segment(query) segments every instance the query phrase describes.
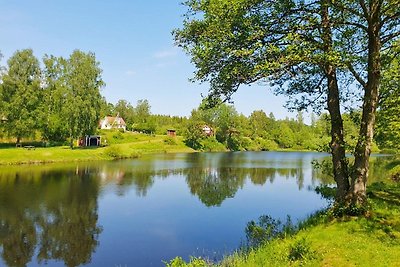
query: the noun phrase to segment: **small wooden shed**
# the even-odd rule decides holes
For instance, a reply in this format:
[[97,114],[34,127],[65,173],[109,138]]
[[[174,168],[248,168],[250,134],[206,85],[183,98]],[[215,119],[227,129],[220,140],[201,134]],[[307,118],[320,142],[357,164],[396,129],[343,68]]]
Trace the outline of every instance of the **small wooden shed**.
[[167,132],[167,136],[175,137],[176,135],[176,130],[172,129],[168,129]]
[[101,144],[101,136],[99,135],[88,135],[78,140],[78,146],[87,147],[100,146]]

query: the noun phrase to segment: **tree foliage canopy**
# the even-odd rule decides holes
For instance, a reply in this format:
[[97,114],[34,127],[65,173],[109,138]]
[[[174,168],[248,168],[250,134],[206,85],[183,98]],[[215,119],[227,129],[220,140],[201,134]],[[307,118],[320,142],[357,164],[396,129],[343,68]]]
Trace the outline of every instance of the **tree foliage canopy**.
[[101,75],[101,70],[94,54],[76,50],[67,58],[46,55],[43,60],[44,66],[42,71],[38,60],[31,49],[18,51],[8,60],[7,68],[1,78],[0,91],[0,115],[6,120],[4,124],[5,130],[10,137],[17,137],[17,142],[24,137],[32,137],[40,131],[43,140],[61,141],[68,137],[72,139],[94,133],[98,126],[103,99],[100,94],[100,89],[104,84]]
[[66,135],[72,139],[82,136],[92,134],[96,131],[100,117],[102,98],[100,94],[100,88],[105,85],[100,75],[102,71],[99,67],[99,62],[97,62],[93,53],[85,53],[76,49],[67,60],[61,57],[46,56],[44,60],[45,64],[45,73],[47,85],[45,88],[48,104],[48,108],[52,111],[47,113],[48,117],[45,123],[50,134],[60,134],[62,138]]
[[394,149],[400,149],[400,119],[399,115],[400,101],[400,46],[395,58],[389,65],[384,68],[382,78],[382,84],[380,102],[377,120],[377,134],[376,138],[379,145],[383,147]]
[[[232,94],[237,91],[240,85],[258,82],[269,82],[275,89],[276,93],[285,94],[292,98],[294,107],[301,109],[312,106],[328,108],[330,114],[331,126],[331,149],[334,175],[338,186],[337,199],[341,202],[350,200],[354,204],[364,204],[366,197],[366,182],[368,174],[368,164],[373,136],[373,130],[378,100],[382,65],[388,62],[387,57],[383,56],[383,50],[390,56],[396,40],[400,38],[400,16],[398,0],[384,1],[380,0],[360,1],[335,0],[303,1],[285,0],[281,1],[245,0],[189,0],[184,3],[188,8],[183,28],[174,31],[175,40],[191,57],[196,67],[195,80],[210,82],[209,102],[213,105],[222,97],[224,101],[229,100]],[[362,106],[362,111],[358,141],[354,149],[355,161],[353,168],[349,171],[345,151],[343,124],[340,107],[350,97],[349,85],[359,83],[361,91],[353,90],[353,94]]]
[[13,55],[7,62],[7,71],[2,77],[2,82],[1,98],[0,102],[3,102],[3,115],[7,120],[6,128],[9,133],[17,138],[18,142],[23,137],[28,137],[34,135],[35,131],[38,127],[36,123],[37,118],[39,115],[38,109],[42,96],[42,91],[40,87],[40,82],[41,72],[39,62],[34,56],[32,49],[29,49],[16,51]]

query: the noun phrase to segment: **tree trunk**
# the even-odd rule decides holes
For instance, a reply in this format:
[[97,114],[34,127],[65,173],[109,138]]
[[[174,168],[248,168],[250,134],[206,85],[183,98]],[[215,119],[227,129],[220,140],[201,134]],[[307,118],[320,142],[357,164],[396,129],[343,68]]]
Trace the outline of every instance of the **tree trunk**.
[[368,80],[365,89],[363,104],[363,109],[358,142],[356,146],[354,155],[355,159],[351,180],[351,189],[349,193],[349,198],[354,205],[362,205],[366,204],[366,186],[369,169],[369,160],[371,151],[371,147],[374,131],[374,127],[379,94],[379,88],[381,75],[380,71],[381,67],[381,60],[380,49],[381,51],[379,9],[378,0],[375,5],[371,5],[370,15],[368,19]]
[[[327,62],[324,66],[324,71],[327,79],[328,93],[328,110],[330,114],[331,130],[331,140],[330,145],[332,158],[334,178],[337,185],[336,198],[336,202],[343,203],[350,187],[348,171],[348,163],[345,154],[343,127],[343,122],[340,110],[340,97],[336,73],[336,68],[331,63]],[[325,53],[328,54],[332,52],[332,35],[329,14],[329,8],[330,0],[321,1],[321,15],[323,32],[322,30],[323,48]]]
[[72,135],[72,133],[70,133],[70,148],[73,149],[74,145],[74,139]]
[[345,146],[343,130],[343,122],[340,110],[339,93],[336,74],[336,69],[331,66],[326,66],[326,73],[328,81],[328,110],[330,114],[331,130],[331,140],[330,145],[332,157],[333,169],[334,178],[337,185],[336,198],[336,202],[340,203],[344,202],[350,188],[348,168],[348,162],[345,153]]

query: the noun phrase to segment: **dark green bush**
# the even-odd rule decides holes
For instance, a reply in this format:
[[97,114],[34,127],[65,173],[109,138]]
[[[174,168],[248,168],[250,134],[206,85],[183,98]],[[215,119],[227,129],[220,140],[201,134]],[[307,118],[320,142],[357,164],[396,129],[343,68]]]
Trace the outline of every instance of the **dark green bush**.
[[105,153],[108,156],[114,159],[119,159],[124,157],[120,148],[116,146],[110,146],[106,148]]
[[164,143],[167,145],[177,145],[176,138],[169,136],[168,136],[164,139]]
[[295,243],[289,247],[289,252],[288,259],[291,261],[301,261],[314,258],[314,253],[311,249],[310,244],[305,238],[301,238],[300,240],[295,241]]

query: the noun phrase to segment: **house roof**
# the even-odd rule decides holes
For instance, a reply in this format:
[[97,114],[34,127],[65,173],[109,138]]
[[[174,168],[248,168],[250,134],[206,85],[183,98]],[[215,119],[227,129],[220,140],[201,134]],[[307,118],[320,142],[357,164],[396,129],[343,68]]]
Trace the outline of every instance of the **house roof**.
[[113,123],[120,125],[126,125],[126,124],[123,118],[116,116],[118,117],[107,116],[102,120],[99,122],[102,123],[104,121],[109,124],[115,124]]

